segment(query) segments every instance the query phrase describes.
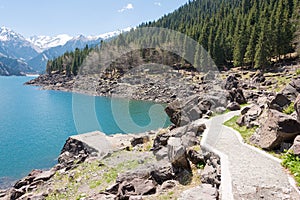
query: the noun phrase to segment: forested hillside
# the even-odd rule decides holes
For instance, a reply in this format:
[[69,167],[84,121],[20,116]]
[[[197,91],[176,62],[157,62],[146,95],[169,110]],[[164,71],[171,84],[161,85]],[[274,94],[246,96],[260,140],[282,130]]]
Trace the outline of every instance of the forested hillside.
[[297,20],[299,20],[299,10],[300,0],[195,0],[188,3],[172,13],[165,16],[154,22],[149,22],[141,25],[141,27],[163,27],[179,31],[188,35],[201,44],[210,54],[218,66],[227,65],[241,66],[246,64],[258,68],[264,67],[270,64],[272,58],[276,60],[281,59],[280,55],[284,55],[295,51],[295,45],[294,40],[296,28]]
[[79,67],[80,67],[86,57],[93,49],[94,48],[89,48],[87,44],[86,47],[83,49],[76,48],[74,52],[67,52],[63,54],[63,55],[56,58],[47,62],[46,71],[49,75],[52,71],[57,71],[61,72],[65,71],[66,75],[69,76],[72,74],[75,75],[77,75]]
[[[140,28],[149,27],[161,27],[181,32],[197,41],[210,55],[218,67],[229,66],[247,66],[253,68],[265,68],[271,64],[284,59],[286,55],[295,51],[297,47],[297,42],[300,38],[296,35],[299,29],[299,20],[300,0],[198,0],[194,0],[187,3],[175,11],[169,14],[164,16],[157,21],[144,23],[139,26]],[[47,65],[47,71],[48,73],[54,70],[62,71],[66,70],[68,75],[72,74],[76,75],[79,67],[83,60],[91,50],[87,47],[82,50],[76,49],[76,52],[68,52],[56,59],[49,61]],[[150,43],[159,43],[166,32],[162,31],[157,34],[138,34],[138,29],[122,34],[107,43],[119,45],[121,43],[134,41],[139,44]],[[145,62],[149,61],[154,55],[158,58],[163,58],[165,53],[156,49],[142,50],[135,53]],[[195,63],[203,62],[205,53],[198,51],[193,52],[189,48],[188,54],[193,57]],[[180,62],[184,66],[181,59],[176,58],[171,60],[175,63],[163,63],[169,65],[177,64],[174,62]]]

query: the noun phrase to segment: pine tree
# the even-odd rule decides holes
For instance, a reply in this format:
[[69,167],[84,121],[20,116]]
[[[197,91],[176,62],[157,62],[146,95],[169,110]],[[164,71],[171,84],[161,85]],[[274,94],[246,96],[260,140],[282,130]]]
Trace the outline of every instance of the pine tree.
[[257,41],[257,29],[255,25],[252,30],[249,42],[246,49],[245,57],[246,63],[250,63],[253,68],[255,54],[255,50]]
[[266,44],[267,38],[268,40],[267,36],[266,29],[267,31],[266,24],[263,24],[263,26],[261,32],[259,36],[258,42],[256,46],[255,61],[255,66],[253,67],[258,68],[265,69],[269,64],[268,60],[269,56],[269,53],[268,48]]

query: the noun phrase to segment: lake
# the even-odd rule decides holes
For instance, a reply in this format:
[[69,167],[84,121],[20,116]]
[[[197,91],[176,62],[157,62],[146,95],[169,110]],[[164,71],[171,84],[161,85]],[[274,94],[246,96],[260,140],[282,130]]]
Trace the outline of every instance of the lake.
[[107,134],[122,133],[138,133],[156,129],[167,126],[170,122],[164,111],[164,106],[150,102],[134,101],[123,99],[112,99],[104,97],[97,97],[58,91],[49,91],[41,90],[37,87],[28,86],[24,86],[23,83],[31,79],[30,77],[0,77],[0,187],[3,187],[7,182],[19,179],[26,175],[33,169],[46,169],[50,168],[57,163],[57,158],[65,142],[69,136],[92,131],[99,130]]

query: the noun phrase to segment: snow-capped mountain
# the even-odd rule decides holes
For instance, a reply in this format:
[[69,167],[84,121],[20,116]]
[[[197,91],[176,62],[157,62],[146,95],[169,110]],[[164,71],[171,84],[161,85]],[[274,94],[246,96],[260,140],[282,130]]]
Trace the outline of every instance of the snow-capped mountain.
[[[110,38],[115,37],[121,33],[129,31],[132,28],[128,28],[121,30],[115,31],[94,36],[89,36],[79,35],[74,37],[64,34],[58,35],[53,37],[49,36],[33,36],[27,39],[26,39],[21,35],[6,27],[0,27],[0,57],[3,57],[0,60],[2,75],[17,75],[28,72],[36,72],[41,73],[45,71],[47,61],[63,54],[67,51],[73,51],[77,48],[83,48],[87,45],[92,46],[99,45],[101,40],[106,40]],[[11,63],[16,63],[13,65],[9,64]],[[15,62],[10,62],[12,60]],[[10,69],[15,67],[15,69]]]
[[38,55],[39,48],[34,45],[26,40],[23,36],[4,26],[0,28],[0,53],[6,55],[6,56],[11,58],[18,59],[26,61],[29,60]]
[[72,37],[66,34],[61,34],[53,37],[49,36],[33,36],[29,38],[27,38],[27,40],[36,46],[43,51],[53,47],[60,46],[64,45],[65,44],[70,40],[74,37]]

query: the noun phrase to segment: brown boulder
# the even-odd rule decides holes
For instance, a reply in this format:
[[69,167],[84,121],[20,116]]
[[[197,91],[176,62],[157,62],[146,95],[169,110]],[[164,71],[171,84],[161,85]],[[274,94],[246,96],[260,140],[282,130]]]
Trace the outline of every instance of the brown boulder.
[[298,135],[295,139],[293,145],[290,149],[293,153],[295,155],[300,156],[300,135]]
[[276,110],[269,109],[266,113],[264,120],[261,120],[261,126],[255,134],[250,138],[250,142],[264,149],[271,150],[280,148],[281,144],[284,142],[292,142],[297,135],[300,134],[300,123],[296,120],[290,116],[282,113]]

